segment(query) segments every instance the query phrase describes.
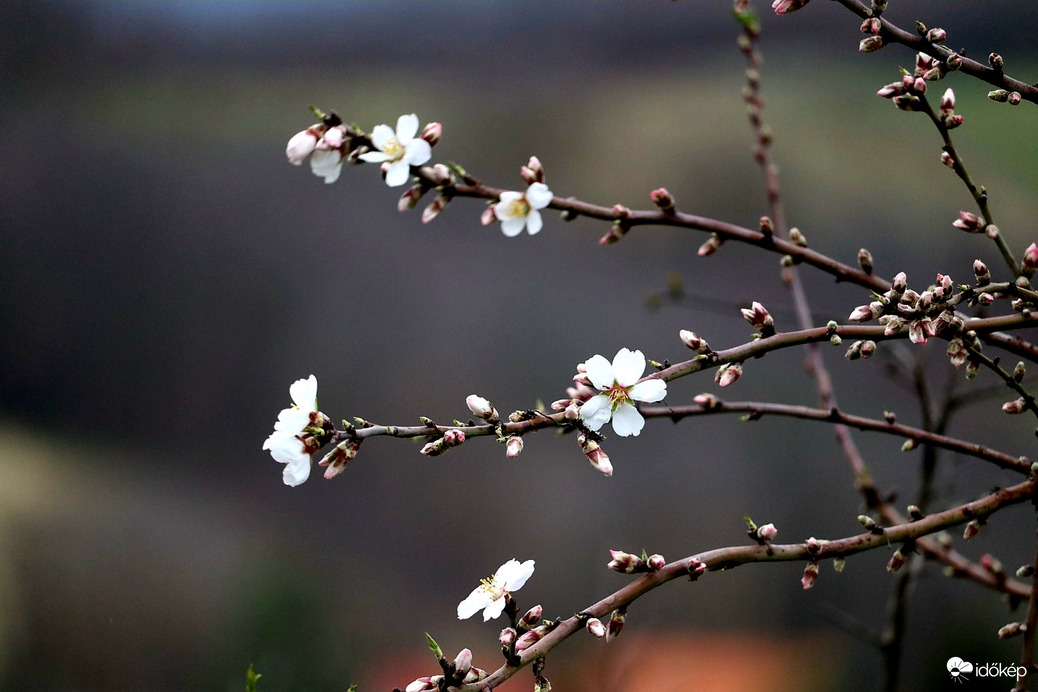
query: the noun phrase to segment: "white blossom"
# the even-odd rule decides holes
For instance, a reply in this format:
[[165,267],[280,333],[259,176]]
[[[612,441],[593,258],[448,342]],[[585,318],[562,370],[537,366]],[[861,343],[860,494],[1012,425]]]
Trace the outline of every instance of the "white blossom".
[[386,124],[377,125],[372,131],[371,142],[377,150],[360,155],[361,160],[374,163],[388,163],[385,180],[388,186],[393,187],[404,185],[409,178],[411,166],[419,166],[429,161],[431,157],[431,145],[424,139],[417,137],[419,122],[417,114],[399,116],[395,131]]
[[296,380],[290,387],[290,395],[293,402],[292,406],[281,411],[274,425],[274,431],[264,443],[262,449],[269,451],[275,460],[286,465],[283,476],[286,485],[296,486],[304,482],[310,474],[311,460],[310,450],[303,438],[304,431],[311,423],[311,414],[317,411],[317,379],[312,375],[307,379]]
[[457,611],[459,619],[467,619],[482,609],[485,622],[498,617],[504,609],[507,595],[521,588],[534,572],[535,560],[528,560],[522,563],[513,558],[502,565],[493,576],[482,580],[480,585],[465,599],[458,606]]
[[493,206],[494,214],[502,223],[502,232],[509,237],[516,237],[525,227],[530,235],[538,233],[543,228],[543,221],[539,210],[548,206],[554,197],[548,186],[541,182],[535,182],[530,184],[525,193],[513,191],[502,192],[497,203]]
[[604,356],[596,355],[585,363],[586,373],[592,384],[601,391],[581,406],[580,415],[589,429],[597,431],[611,419],[614,432],[620,436],[639,435],[645,421],[634,405],[634,401],[651,402],[661,401],[666,395],[666,383],[660,379],[649,379],[639,382],[646,367],[646,361],[642,352],[623,348],[618,351],[611,364]]

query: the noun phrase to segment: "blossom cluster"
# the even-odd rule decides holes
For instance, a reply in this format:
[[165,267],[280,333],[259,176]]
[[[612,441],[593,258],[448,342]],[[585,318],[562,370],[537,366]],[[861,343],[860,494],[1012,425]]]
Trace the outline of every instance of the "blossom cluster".
[[332,423],[317,409],[317,381],[314,375],[306,379],[297,380],[288,388],[293,404],[280,412],[273,431],[263,444],[262,449],[269,451],[275,460],[286,465],[283,474],[285,485],[296,486],[309,479],[312,455],[321,447],[322,438]]

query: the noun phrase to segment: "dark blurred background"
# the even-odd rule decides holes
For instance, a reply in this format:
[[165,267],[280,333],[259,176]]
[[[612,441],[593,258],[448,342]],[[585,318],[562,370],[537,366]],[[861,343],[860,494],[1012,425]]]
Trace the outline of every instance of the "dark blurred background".
[[[33,0],[0,6],[0,122],[4,150],[0,207],[0,679],[3,690],[239,690],[249,662],[263,675],[260,690],[388,690],[436,670],[422,633],[433,633],[449,655],[469,645],[480,667],[495,669],[500,622],[457,621],[454,607],[507,558],[537,559],[537,573],[517,596],[521,608],[542,603],[548,616],[567,616],[620,587],[627,578],[604,569],[610,547],[662,553],[669,559],[745,540],[742,515],[776,523],[787,541],[856,534],[859,497],[828,429],[813,422],[719,418],[649,423],[640,438],[605,440],[617,473],[608,480],[588,467],[571,436],[531,435],[517,461],[482,439],[430,460],[405,440],[372,439],[341,478],[286,488],[279,465],[260,449],[295,379],[317,374],[321,408],[335,420],[360,416],[384,424],[468,417],[464,396],[479,392],[505,412],[561,397],[577,362],[627,346],[660,361],[687,358],[676,332],[692,328],[720,349],[750,338],[737,309],[761,299],[784,330],[795,325],[774,257],[730,244],[708,260],[695,257],[704,234],[640,227],[615,246],[598,247],[605,225],[548,216],[542,234],[511,239],[479,223],[480,202],[458,199],[430,225],[395,210],[397,196],[370,166],[348,168],[333,186],[284,161],[285,141],[312,122],[311,103],[368,129],[408,112],[445,126],[434,160],[457,162],[490,184],[521,189],[518,167],[536,153],[555,194],[645,209],[652,188],[668,186],[683,210],[752,226],[766,209],[740,94],[745,79],[729,2],[122,2]],[[867,246],[884,277],[904,269],[922,287],[939,271],[968,281],[975,256],[999,266],[991,244],[949,226],[970,197],[939,160],[939,138],[922,116],[901,113],[873,94],[915,59],[900,47],[859,55],[858,20],[830,2],[778,19],[761,3],[764,90],[790,220],[816,248],[850,263]],[[853,558],[840,576],[825,566],[815,590],[800,590],[801,564],[753,566],[659,589],[632,607],[623,638],[607,645],[578,636],[553,654],[545,673],[561,689],[810,689],[875,689],[880,656],[840,621],[881,629],[892,581],[878,552]],[[971,171],[990,190],[997,221],[1018,252],[1034,239],[1038,148],[1033,107],[994,104],[983,84],[952,75],[965,125],[954,136]],[[1019,646],[993,637],[1010,616],[997,595],[945,578],[928,565],[912,595],[905,660],[905,688],[944,685],[947,658],[1012,663]],[[950,44],[978,57],[998,49],[1012,74],[1035,80],[1037,15],[1026,2],[892,2],[889,17],[946,28]],[[916,423],[920,415],[897,361],[931,362],[934,391],[967,385],[948,373],[940,348],[883,347],[875,360],[847,365],[840,349],[827,350],[844,410]],[[750,363],[729,398],[816,403],[798,351]],[[997,416],[997,397],[965,408],[951,432],[1022,454],[1034,445],[1028,426]],[[911,503],[918,485],[919,453],[902,454],[895,439],[856,436],[879,484]],[[1029,509],[1000,514],[965,553],[995,552],[1011,568],[1031,560]],[[961,502],[1013,478],[946,454],[938,476],[939,503]],[[804,271],[819,325],[869,300],[865,292]],[[672,383],[668,401],[678,405],[716,387],[708,374]],[[681,275],[687,299],[650,307],[670,271]],[[502,689],[529,689],[526,671]]]

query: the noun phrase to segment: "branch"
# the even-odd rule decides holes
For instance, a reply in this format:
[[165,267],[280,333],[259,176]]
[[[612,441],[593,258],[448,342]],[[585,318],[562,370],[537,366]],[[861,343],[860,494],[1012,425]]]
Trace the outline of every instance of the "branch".
[[706,571],[713,572],[732,569],[743,564],[788,561],[805,561],[812,563],[828,559],[839,558],[905,541],[918,541],[924,536],[966,522],[984,518],[1005,507],[1024,502],[1032,498],[1038,481],[1030,479],[1017,485],[998,490],[978,500],[913,521],[871,532],[830,541],[811,540],[803,543],[779,545],[772,544],[726,547],[707,551],[667,564],[659,570],[645,575],[573,616],[562,621],[540,641],[520,653],[518,666],[504,665],[483,680],[458,687],[458,692],[480,692],[497,687],[523,667],[544,656],[563,641],[582,628],[587,616],[604,617],[617,608],[624,608],[645,594],[667,582],[682,577],[696,577]]

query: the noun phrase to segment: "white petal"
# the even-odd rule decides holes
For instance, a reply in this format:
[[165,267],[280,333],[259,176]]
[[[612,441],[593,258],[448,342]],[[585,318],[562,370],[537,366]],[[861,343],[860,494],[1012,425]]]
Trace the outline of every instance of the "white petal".
[[596,431],[599,430],[610,418],[612,414],[611,405],[608,396],[601,394],[593,397],[580,407],[580,415],[589,429]]
[[522,198],[522,194],[516,191],[505,191],[500,194],[499,199],[499,203],[495,204],[495,210],[500,207],[503,214],[507,211],[512,208],[512,204]]
[[531,236],[539,232],[543,226],[543,221],[540,212],[534,209],[531,209],[527,216],[526,221],[527,230]]
[[612,364],[613,374],[617,383],[624,387],[628,387],[634,384],[641,378],[646,366],[646,359],[640,350],[632,351],[626,348],[621,348],[614,358]]
[[544,183],[536,182],[530,185],[525,194],[526,199],[533,209],[541,209],[549,205],[553,198],[553,195],[548,187]]
[[502,232],[509,237],[515,237],[524,229],[526,221],[521,217],[511,217],[502,220]]
[[484,609],[484,620],[485,622],[498,617],[502,613],[506,603],[504,595],[488,604]]
[[310,475],[311,465],[310,457],[306,457],[305,459],[295,462],[287,464],[283,474],[283,480],[286,485],[293,487],[297,486],[306,481]]
[[317,378],[312,374],[306,379],[301,379],[294,382],[290,387],[289,392],[293,402],[301,409],[308,412],[317,410],[316,400],[317,396]]
[[298,408],[288,408],[282,410],[279,414],[278,419],[274,425],[274,431],[287,432],[292,436],[302,431],[309,423],[309,412]]
[[662,380],[658,379],[649,379],[635,385],[629,392],[629,397],[635,400],[652,403],[660,401],[666,397],[667,391],[666,383]]
[[317,143],[317,137],[307,129],[298,133],[291,138],[287,144],[286,153],[289,160],[293,165],[300,165],[306,157],[312,153]]
[[379,150],[383,150],[390,141],[395,137],[394,132],[388,125],[382,124],[375,127],[372,132],[371,137],[372,144]]
[[612,421],[612,426],[615,433],[619,436],[637,436],[640,432],[644,425],[644,419],[634,406],[627,404],[621,404],[613,414]]
[[312,171],[316,176],[324,178],[326,183],[332,183],[336,181],[341,172],[341,164],[342,158],[340,152],[336,150],[318,150],[313,153],[310,159],[311,167]]
[[380,163],[389,159],[388,155],[380,151],[375,151],[371,152],[367,152],[359,156],[360,159],[366,162],[373,163]]
[[613,365],[604,357],[597,354],[585,362],[586,374],[589,380],[600,390],[607,390],[611,388],[615,382]]
[[418,138],[413,140],[405,146],[405,160],[411,165],[419,166],[430,160],[431,156],[431,146],[426,140]]
[[385,182],[388,186],[393,187],[401,186],[406,183],[410,176],[410,167],[404,158],[391,164],[386,174]]
[[505,564],[510,566],[506,575],[499,572],[497,576],[505,581],[505,589],[509,592],[513,592],[520,589],[534,572],[535,560],[528,560],[520,564],[517,560],[513,559]]
[[419,120],[416,114],[403,115],[398,118],[396,129],[396,137],[399,142],[404,143],[413,139],[418,132]]
[[489,593],[481,586],[473,590],[458,606],[457,611],[459,619],[466,619],[470,617],[480,610],[485,608],[490,602]]

